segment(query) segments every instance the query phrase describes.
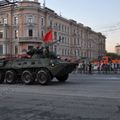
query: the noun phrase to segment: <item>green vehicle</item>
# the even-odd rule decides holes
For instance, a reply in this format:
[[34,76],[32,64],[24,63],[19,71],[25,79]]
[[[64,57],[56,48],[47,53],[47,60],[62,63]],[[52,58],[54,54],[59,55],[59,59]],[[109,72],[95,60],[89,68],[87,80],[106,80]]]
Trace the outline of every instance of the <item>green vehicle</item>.
[[48,47],[43,47],[42,49],[38,48],[31,50],[27,52],[27,56],[28,55],[32,57],[17,58],[12,60],[8,60],[2,59],[0,61],[0,83],[4,83],[3,82],[10,84],[17,83],[15,82],[20,81],[17,79],[19,79],[25,84],[32,84],[35,82],[37,82],[41,84],[41,85],[45,85],[49,83],[53,78],[55,78],[59,81],[61,82],[65,82],[68,78],[70,73],[76,68],[77,63],[73,63],[61,60],[62,59],[58,59],[56,55],[49,51]]

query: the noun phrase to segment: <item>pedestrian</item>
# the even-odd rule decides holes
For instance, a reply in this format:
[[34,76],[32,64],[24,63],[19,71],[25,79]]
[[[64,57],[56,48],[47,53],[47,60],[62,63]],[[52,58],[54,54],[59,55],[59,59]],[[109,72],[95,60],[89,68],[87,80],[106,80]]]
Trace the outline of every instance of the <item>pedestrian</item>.
[[92,65],[90,61],[88,67],[89,67],[88,71],[89,69],[89,74],[93,73],[92,72]]
[[79,63],[77,68],[77,72],[80,73],[82,73],[82,65],[83,64]]
[[82,71],[84,74],[86,70],[86,66],[83,60],[82,67]]

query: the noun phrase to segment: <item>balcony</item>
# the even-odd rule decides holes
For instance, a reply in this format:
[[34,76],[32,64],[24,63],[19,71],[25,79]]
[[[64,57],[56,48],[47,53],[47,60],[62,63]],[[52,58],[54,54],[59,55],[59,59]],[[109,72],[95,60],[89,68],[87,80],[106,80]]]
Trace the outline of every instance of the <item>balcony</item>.
[[34,27],[38,24],[34,23],[27,23],[23,24],[26,25],[28,27]]
[[41,43],[41,40],[37,37],[19,37],[18,40],[19,38],[19,43],[24,43],[22,42],[26,43],[30,42],[35,43]]
[[19,26],[19,24],[13,24],[12,26],[16,28],[20,27]]
[[48,24],[47,29],[53,29],[55,27],[51,25],[49,25]]
[[0,42],[5,43],[10,41],[10,38],[0,38]]
[[4,28],[5,27],[9,27],[8,24],[6,24],[0,23],[0,27]]

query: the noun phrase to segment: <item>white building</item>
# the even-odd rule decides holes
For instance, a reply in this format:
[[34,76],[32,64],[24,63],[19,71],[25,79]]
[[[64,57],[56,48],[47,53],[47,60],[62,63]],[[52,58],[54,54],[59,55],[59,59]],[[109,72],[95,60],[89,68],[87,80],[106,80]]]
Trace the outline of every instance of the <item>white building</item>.
[[78,59],[82,57],[88,58],[89,59],[93,59],[98,57],[99,56],[103,56],[105,53],[105,41],[106,37],[100,33],[98,33],[94,31],[89,27],[87,27],[80,23],[78,23],[74,20],[70,20],[58,15],[55,11],[45,7],[45,8],[41,7],[40,3],[35,0],[36,1],[29,1],[25,0],[20,2],[15,6],[8,5],[1,7],[0,12],[0,54],[1,56],[13,54],[12,55],[20,54],[27,50],[42,44],[43,40],[42,41],[42,36],[50,29],[52,29],[54,38],[54,40],[63,39],[60,41],[61,42],[56,44],[51,47],[57,54],[64,58],[69,58]]

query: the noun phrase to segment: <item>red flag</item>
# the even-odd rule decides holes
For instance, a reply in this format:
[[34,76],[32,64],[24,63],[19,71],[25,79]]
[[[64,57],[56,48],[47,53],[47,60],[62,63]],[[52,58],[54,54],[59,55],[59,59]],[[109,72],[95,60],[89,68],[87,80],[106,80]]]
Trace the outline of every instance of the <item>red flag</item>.
[[48,42],[52,40],[53,39],[52,32],[51,30],[49,31],[43,36],[43,40],[44,42]]

